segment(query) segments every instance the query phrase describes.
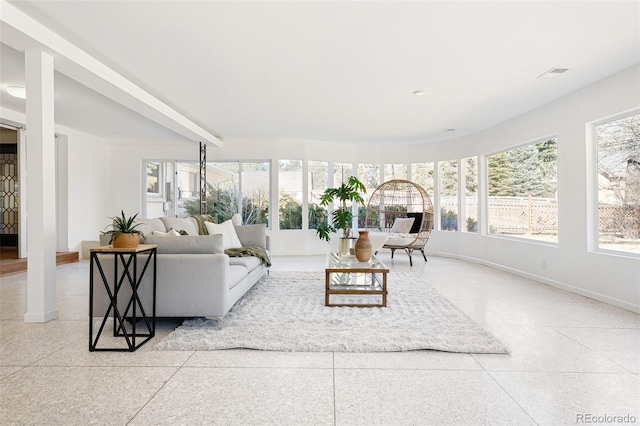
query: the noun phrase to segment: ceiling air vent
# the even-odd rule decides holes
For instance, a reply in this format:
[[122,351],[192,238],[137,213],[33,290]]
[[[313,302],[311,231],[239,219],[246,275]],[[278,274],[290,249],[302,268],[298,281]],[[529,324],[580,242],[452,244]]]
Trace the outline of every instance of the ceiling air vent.
[[544,73],[538,76],[538,78],[554,78],[559,76],[569,70],[568,68],[552,68],[550,69]]

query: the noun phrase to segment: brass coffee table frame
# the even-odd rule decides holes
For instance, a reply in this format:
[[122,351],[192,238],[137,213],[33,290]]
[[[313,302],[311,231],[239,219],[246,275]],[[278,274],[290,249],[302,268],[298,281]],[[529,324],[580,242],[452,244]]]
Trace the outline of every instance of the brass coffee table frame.
[[[389,269],[373,255],[368,262],[360,262],[353,256],[340,255],[339,253],[328,253],[326,262],[325,273],[325,306],[373,307],[386,307],[387,303],[387,276]],[[335,303],[331,303],[330,295],[379,295],[381,298],[381,304]]]

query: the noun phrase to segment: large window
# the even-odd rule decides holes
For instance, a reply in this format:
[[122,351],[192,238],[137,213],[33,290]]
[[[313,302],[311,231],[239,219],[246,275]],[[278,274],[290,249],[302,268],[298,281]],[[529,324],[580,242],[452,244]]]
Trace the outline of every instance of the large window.
[[[226,162],[222,163],[207,163],[206,177],[207,183],[207,208],[206,213],[214,217],[218,224],[230,219],[233,215],[239,211],[240,181],[240,168],[241,166],[239,162]],[[198,214],[199,210],[198,202],[199,198],[189,204],[189,214]]]
[[[270,162],[239,162],[207,163],[207,213],[213,216],[219,224],[231,218],[233,214],[241,212],[244,224],[268,223],[270,168]],[[155,161],[144,163],[147,174],[146,188],[160,192],[147,192],[145,217],[185,217],[200,213],[200,193],[199,166],[198,162]],[[155,166],[149,167],[150,164],[157,165],[158,175],[156,180]]]
[[411,180],[416,183],[423,187],[432,199],[434,194],[434,162],[429,162],[425,163],[411,163]]
[[458,160],[447,161],[439,162],[440,202],[440,229],[444,231],[458,231]]
[[348,182],[349,177],[353,175],[353,165],[349,163],[339,163],[335,162],[333,166],[333,186],[331,187],[336,187],[340,186],[344,182]]
[[[146,211],[144,215],[149,218],[164,217],[186,217],[193,214],[200,214],[200,191],[199,168],[198,162],[155,161],[146,163],[146,185],[147,189],[146,198]],[[231,203],[219,203],[214,197],[213,193],[219,193],[222,188],[237,187],[237,163],[226,163],[228,171],[209,164],[207,168],[208,194],[208,205],[209,209],[217,203],[217,208],[222,208],[222,204],[227,205]]]
[[[350,177],[354,175],[353,170],[353,164],[349,163],[339,163],[337,162],[333,164],[333,187],[336,188],[348,181]],[[335,209],[335,208],[340,207],[340,200],[334,200],[333,204],[330,207],[332,213]],[[347,206],[351,206],[351,202],[347,200]],[[357,215],[357,211],[354,215]]]
[[358,211],[358,228],[365,228],[366,222],[366,206],[371,195],[380,184],[380,164],[358,164],[357,168],[356,177],[365,185],[366,191],[364,195],[365,205],[360,207]]
[[367,196],[380,185],[380,164],[358,164],[357,169],[356,176],[365,186],[367,190]]
[[407,164],[384,164],[384,176],[383,181],[386,182],[390,180],[398,179],[402,179],[404,180],[408,179],[408,171]]
[[279,188],[279,229],[285,230],[292,229],[302,229],[302,161],[298,160],[279,160],[279,172],[278,176]]
[[478,168],[477,157],[470,157],[461,160],[461,162],[464,175],[464,203],[466,219],[466,223],[462,228],[463,231],[470,232],[478,232]]
[[557,185],[557,143],[555,137],[488,156],[488,216],[489,234],[503,235],[526,238],[550,242],[557,242],[558,228]]
[[632,253],[640,253],[640,112],[620,118],[595,125],[597,148],[598,220],[599,248]]
[[161,167],[159,162],[146,162],[147,188],[147,194],[154,195],[160,195],[160,178],[161,174],[160,171]]
[[270,176],[270,161],[263,161],[261,162],[240,162],[241,170],[240,193],[242,206],[241,211],[243,222],[245,224],[269,223]]
[[327,184],[329,175],[328,162],[314,161],[308,161],[308,213],[309,229],[317,229],[319,226],[326,225],[328,216],[326,207],[319,205],[322,195],[328,186]]
[[173,201],[175,196],[173,179],[175,162],[150,161],[145,163],[146,177],[146,217],[151,218],[155,218],[169,215],[173,216],[175,213],[175,207]]

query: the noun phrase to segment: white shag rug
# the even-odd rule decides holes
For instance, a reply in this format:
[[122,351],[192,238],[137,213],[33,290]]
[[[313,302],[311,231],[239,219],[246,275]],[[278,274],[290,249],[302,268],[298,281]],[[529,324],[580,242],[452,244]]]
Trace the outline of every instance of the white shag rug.
[[424,275],[412,272],[389,272],[388,277],[388,296],[386,308],[324,307],[324,272],[276,272],[262,278],[232,309],[222,321],[204,318],[188,319],[155,346],[154,350],[211,350],[239,348],[280,351],[325,352],[381,352],[419,350],[423,349],[467,353],[508,353],[507,348],[491,334],[482,328],[427,284]]

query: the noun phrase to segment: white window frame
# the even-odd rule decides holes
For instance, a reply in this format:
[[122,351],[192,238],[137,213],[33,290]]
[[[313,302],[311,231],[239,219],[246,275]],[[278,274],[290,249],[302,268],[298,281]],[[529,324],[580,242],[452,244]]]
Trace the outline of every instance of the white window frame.
[[586,124],[587,146],[587,183],[588,187],[587,196],[587,204],[589,207],[587,213],[587,251],[594,253],[633,258],[640,258],[640,254],[630,252],[604,248],[600,248],[599,208],[600,206],[598,176],[598,142],[596,134],[596,127],[609,122],[614,121],[640,113],[640,106],[632,109],[605,117]]
[[[504,148],[486,153],[481,156],[482,163],[478,162],[479,183],[479,197],[482,195],[482,200],[479,198],[479,234],[493,238],[504,239],[528,244],[541,245],[553,247],[558,247],[560,240],[561,233],[560,200],[561,196],[560,187],[559,161],[556,162],[557,173],[556,180],[556,186],[558,205],[558,219],[557,242],[543,241],[521,237],[514,237],[506,235],[496,234],[490,232],[489,202],[489,167],[488,162],[490,157],[494,155],[513,150],[552,139],[556,140],[557,148],[561,144],[557,134],[553,133],[508,146]],[[481,181],[484,185],[480,185]]]
[[[163,169],[160,165],[165,161],[151,160],[144,160],[145,187],[145,191],[148,196],[158,197],[162,197],[163,193],[163,187],[162,183],[164,179],[164,173]],[[153,164],[157,165],[158,169],[157,180],[158,192],[149,192],[147,186],[148,172],[148,168],[149,164]]]

